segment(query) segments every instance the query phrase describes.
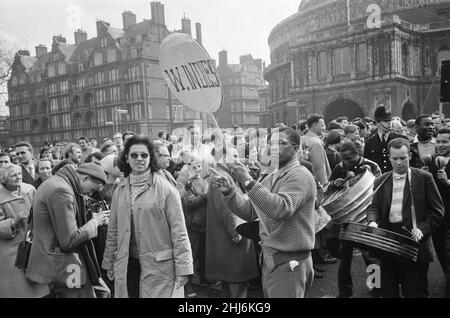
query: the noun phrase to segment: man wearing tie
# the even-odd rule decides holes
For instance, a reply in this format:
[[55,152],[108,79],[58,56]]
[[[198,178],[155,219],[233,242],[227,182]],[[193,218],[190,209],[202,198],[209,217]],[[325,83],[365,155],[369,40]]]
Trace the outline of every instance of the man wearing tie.
[[389,160],[388,151],[388,143],[392,140],[398,138],[405,138],[404,136],[398,135],[392,132],[392,116],[390,111],[384,106],[379,106],[375,111],[375,120],[377,128],[377,132],[366,140],[363,157],[377,163],[383,174],[392,170],[392,166]]
[[416,168],[410,168],[409,162],[411,158],[410,145],[407,140],[400,138],[391,141],[388,146],[390,160],[394,172],[385,174],[375,180],[374,188],[382,187],[373,195],[372,202],[367,211],[367,220],[370,227],[378,227],[404,235],[410,236],[420,243],[417,262],[397,260],[387,257],[380,257],[381,290],[383,298],[398,298],[400,285],[405,298],[425,298],[429,296],[427,276],[429,265],[433,260],[433,248],[431,236],[441,225],[443,221],[444,209],[442,199],[431,174]]
[[20,164],[22,168],[22,178],[24,183],[31,184],[35,181],[36,177],[36,173],[34,164],[33,153],[33,147],[29,143],[25,142],[19,142],[14,147]]

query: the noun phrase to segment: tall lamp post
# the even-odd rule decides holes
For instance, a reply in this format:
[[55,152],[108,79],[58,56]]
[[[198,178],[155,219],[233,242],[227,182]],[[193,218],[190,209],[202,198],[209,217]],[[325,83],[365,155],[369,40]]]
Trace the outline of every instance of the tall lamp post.
[[171,92],[169,88],[166,83],[166,85],[168,93],[168,98],[169,116],[169,134],[171,134],[173,129],[173,114],[172,101],[172,97]]
[[[116,122],[116,117],[114,113],[113,117],[113,121],[106,121],[104,124],[108,126],[112,126],[113,128],[113,136],[116,132],[116,131],[118,124]],[[116,108],[115,113],[120,114],[128,114],[128,110],[117,109]],[[119,120],[119,125],[120,123],[120,118]]]

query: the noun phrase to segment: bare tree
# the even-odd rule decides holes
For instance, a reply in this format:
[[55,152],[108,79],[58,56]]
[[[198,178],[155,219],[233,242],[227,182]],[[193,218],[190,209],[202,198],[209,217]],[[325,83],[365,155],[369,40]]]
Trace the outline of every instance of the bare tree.
[[12,66],[14,61],[14,54],[12,50],[8,48],[7,44],[4,40],[0,39],[0,107],[7,99],[7,83],[10,77],[11,73]]

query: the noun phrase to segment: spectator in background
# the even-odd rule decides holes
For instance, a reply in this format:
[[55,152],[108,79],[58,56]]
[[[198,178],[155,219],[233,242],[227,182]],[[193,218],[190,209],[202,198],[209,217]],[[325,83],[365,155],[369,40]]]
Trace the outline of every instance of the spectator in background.
[[50,148],[46,146],[44,146],[40,151],[40,155],[39,159],[47,158],[51,158],[52,156],[52,154]]
[[[189,167],[191,177],[186,182],[180,192],[182,200],[184,214],[192,249],[194,265],[194,273],[198,275],[199,279],[199,284],[203,286],[207,285],[208,283],[205,277],[206,240],[207,200],[208,188],[209,186],[207,181],[201,177],[202,169],[202,161],[198,158],[192,157]],[[188,293],[192,295],[193,291],[191,286],[192,280],[191,278],[189,283],[186,287]]]
[[37,177],[37,174],[35,170],[33,148],[28,142],[20,142],[14,146],[19,162],[22,168],[22,178],[24,183],[33,184],[33,183]]
[[308,130],[308,128],[307,121],[305,120],[301,122],[300,121],[299,128],[300,132],[300,136],[302,136],[306,134]]
[[339,125],[336,121],[332,121],[328,124],[327,131],[336,130],[342,130],[341,125]]
[[65,159],[59,163],[53,168],[52,173],[54,175],[63,167],[68,164],[74,165],[75,167],[81,164],[81,150],[79,145],[74,143],[72,143],[65,147],[64,156]]
[[118,150],[116,146],[113,142],[109,141],[110,142],[106,142],[101,146],[100,151],[104,156],[107,156],[113,154],[118,155]]
[[101,161],[104,157],[104,155],[100,152],[96,151],[87,156],[85,163],[89,163],[92,162],[96,164],[101,165]]
[[450,118],[446,118],[445,120],[444,118],[444,128],[449,129],[450,129]]
[[123,133],[122,138],[124,144],[129,138],[131,138],[133,136],[135,136],[135,133],[130,131],[125,131],[127,132]]
[[345,129],[345,128],[348,124],[348,118],[346,117],[339,117],[335,119],[335,122],[338,123],[341,127],[341,129]]
[[441,113],[438,111],[437,111],[432,114],[432,119],[435,125],[436,132],[443,128],[444,124],[445,115]]
[[335,129],[330,131],[329,132],[325,140],[326,148],[326,153],[330,167],[331,171],[333,171],[334,167],[342,161],[340,157],[339,148],[342,142],[342,136],[340,132],[340,131]]
[[360,137],[364,139],[364,140],[370,137],[371,135],[371,131],[368,124],[362,120],[358,120],[360,121],[357,121],[353,124],[359,127],[359,131]]
[[37,189],[38,189],[41,184],[46,180],[52,176],[52,170],[54,166],[54,163],[52,159],[48,158],[44,158],[39,160],[36,166],[36,170],[37,170],[39,176],[32,185]]
[[71,164],[76,165],[76,166],[81,164],[82,153],[81,149],[79,145],[74,143],[71,143],[66,147],[64,155],[65,160],[66,160]]
[[17,155],[14,148],[12,147],[8,149],[8,153],[10,158],[11,163],[16,164],[16,165],[19,164],[18,156]]
[[314,176],[317,178],[321,185],[324,185],[328,183],[328,179],[331,174],[331,171],[326,154],[322,141],[320,138],[323,135],[325,127],[323,117],[319,115],[313,114],[308,118],[307,123],[309,128],[309,132],[305,135],[301,137],[301,141],[304,147],[306,147],[309,153],[308,161],[313,165]]
[[167,142],[167,135],[165,131],[159,131],[157,135],[158,136],[158,140],[159,140],[164,144],[168,143]]
[[[402,120],[400,119],[396,119],[392,121],[392,124],[393,132],[398,135],[406,136],[406,134],[404,128],[405,128],[402,123]],[[404,124],[404,121],[403,122]],[[406,127],[406,124],[405,125]]]
[[97,141],[95,139],[91,139],[90,146],[91,148],[96,149],[97,145]]
[[352,141],[357,140],[360,138],[360,131],[358,126],[351,124],[350,124],[345,127],[344,132],[345,135],[344,142]]
[[62,143],[58,141],[54,141],[53,146],[52,152],[52,156],[53,160],[63,160],[63,152]]
[[435,124],[430,115],[420,115],[416,120],[417,140],[410,145],[411,155],[410,166],[412,167],[421,169],[422,168],[429,165],[429,161],[436,155],[436,141],[434,137],[435,133]]
[[122,134],[119,132],[113,136],[113,140],[115,145],[119,152],[123,151],[122,150],[123,145],[123,141]]
[[7,165],[11,163],[11,161],[10,157],[7,153],[3,152],[1,153],[0,154],[0,168],[5,165]]
[[90,147],[89,146],[89,140],[85,137],[81,137],[79,138],[78,139],[78,143],[80,147],[81,151],[81,164],[85,163],[87,156],[89,156],[93,151],[94,150]]
[[416,127],[414,118],[407,121],[405,132],[406,132],[406,135],[410,143],[413,143],[417,135]]
[[172,184],[175,188],[177,186],[177,182],[171,173],[166,170],[169,167],[170,163],[170,154],[168,150],[167,146],[161,143],[156,143],[155,145],[154,143],[155,154],[159,169],[158,171],[162,176],[166,178],[168,182]]

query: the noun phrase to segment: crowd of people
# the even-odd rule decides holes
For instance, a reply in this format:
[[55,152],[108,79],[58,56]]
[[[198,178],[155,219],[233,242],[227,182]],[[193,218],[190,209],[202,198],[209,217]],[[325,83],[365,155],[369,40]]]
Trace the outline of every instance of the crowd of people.
[[[352,243],[339,240],[341,226],[329,220],[320,205],[327,194],[347,187],[349,180],[367,171],[376,176],[373,199],[368,209],[365,224],[409,236],[419,243],[418,261],[413,262],[373,256],[362,249],[365,265],[378,264],[381,271],[381,288],[372,288],[373,297],[429,297],[427,271],[435,252],[447,281],[445,296],[450,296],[450,220],[446,212],[450,207],[450,120],[438,112],[407,121],[392,116],[388,108],[380,105],[372,118],[337,118],[326,126],[323,117],[315,114],[290,128],[281,123],[271,129],[242,129],[237,126],[230,130],[213,130],[203,134],[195,124],[187,128],[187,138],[162,132],[154,139],[132,132],[118,133],[100,143],[82,136],[74,143],[52,142],[37,150],[25,141],[1,149],[0,158],[0,297],[195,297],[200,287],[211,286],[218,288],[225,298],[246,298],[251,289],[262,289],[265,297],[274,298],[306,297],[311,289],[314,279],[323,279],[328,264],[339,263],[337,297],[351,297],[353,293],[351,267],[354,250]],[[20,253],[26,253],[25,265],[17,266]]]

